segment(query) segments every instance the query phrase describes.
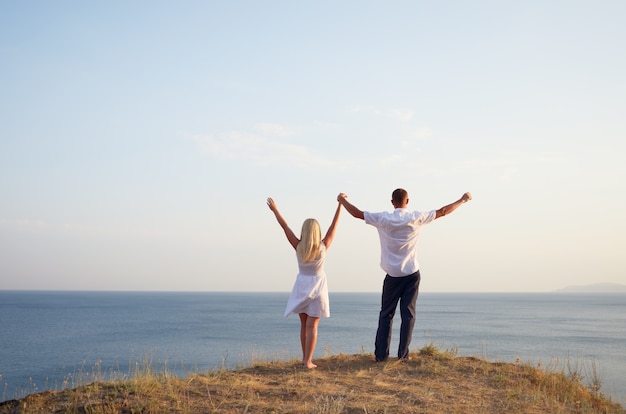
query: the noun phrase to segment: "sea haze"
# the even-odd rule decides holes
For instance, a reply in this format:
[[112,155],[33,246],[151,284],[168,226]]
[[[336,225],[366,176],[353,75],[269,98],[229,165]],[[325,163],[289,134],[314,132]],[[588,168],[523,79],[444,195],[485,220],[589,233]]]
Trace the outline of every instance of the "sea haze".
[[[97,376],[116,377],[130,375],[139,367],[150,364],[153,370],[167,369],[179,375],[223,367],[232,368],[251,364],[255,360],[300,358],[298,317],[282,317],[288,293],[72,292],[42,291],[0,291],[0,401],[21,397],[30,393],[76,386]],[[567,370],[569,366],[581,370],[589,383],[595,369],[603,381],[601,391],[623,404],[626,399],[626,328],[626,294],[540,293],[522,294],[420,293],[417,319],[411,348],[414,352],[430,342],[442,349],[454,349],[461,355],[470,355],[507,362],[523,361]],[[331,318],[321,320],[316,358],[326,354],[372,352],[380,298],[380,293],[331,293]],[[396,351],[400,319],[397,313],[392,344],[392,357]]]

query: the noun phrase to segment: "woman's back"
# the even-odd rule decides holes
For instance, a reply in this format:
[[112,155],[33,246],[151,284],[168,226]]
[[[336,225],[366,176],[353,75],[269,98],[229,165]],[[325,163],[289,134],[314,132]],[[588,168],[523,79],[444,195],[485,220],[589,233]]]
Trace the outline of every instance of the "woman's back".
[[326,253],[326,249],[323,243],[320,246],[320,252],[317,258],[310,262],[306,263],[302,262],[301,258],[297,255],[298,260],[299,274],[309,276],[320,276],[324,275],[324,266]]

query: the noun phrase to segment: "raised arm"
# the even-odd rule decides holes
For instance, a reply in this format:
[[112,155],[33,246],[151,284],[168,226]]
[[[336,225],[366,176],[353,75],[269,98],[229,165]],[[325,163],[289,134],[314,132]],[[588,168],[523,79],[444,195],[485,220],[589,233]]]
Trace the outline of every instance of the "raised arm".
[[436,219],[444,216],[451,213],[457,209],[461,205],[472,199],[470,192],[465,192],[461,198],[456,201],[441,208],[436,211]]
[[347,201],[347,195],[344,193],[340,193],[337,198],[338,202],[346,208],[346,209],[353,217],[358,218],[364,220],[364,213],[354,205]]
[[275,202],[271,197],[268,197],[267,204],[270,209],[274,214],[279,224],[284,231],[287,238],[289,242],[292,246],[295,249],[300,241],[293,232],[288,225],[286,221],[279,212]]
[[341,205],[342,204],[338,203],[332,222],[327,231],[322,241],[323,241],[327,249],[329,248],[335,236],[336,228],[339,218],[341,210]]

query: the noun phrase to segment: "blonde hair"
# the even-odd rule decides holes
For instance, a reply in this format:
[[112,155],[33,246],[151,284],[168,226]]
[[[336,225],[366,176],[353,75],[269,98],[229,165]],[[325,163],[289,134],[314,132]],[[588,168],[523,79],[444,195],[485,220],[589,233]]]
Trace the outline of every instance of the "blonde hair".
[[301,239],[297,246],[296,251],[298,256],[305,264],[314,261],[319,256],[321,248],[321,232],[319,224],[315,219],[310,218],[305,220],[302,226],[301,235]]

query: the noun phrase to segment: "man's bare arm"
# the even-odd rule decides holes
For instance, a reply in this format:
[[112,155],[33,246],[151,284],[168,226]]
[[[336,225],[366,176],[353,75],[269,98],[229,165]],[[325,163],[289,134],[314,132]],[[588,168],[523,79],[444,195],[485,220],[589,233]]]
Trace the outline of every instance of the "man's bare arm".
[[435,219],[442,217],[451,213],[457,209],[461,205],[472,199],[472,195],[467,191],[460,199],[437,210]]
[[354,205],[347,201],[347,195],[344,193],[340,193],[337,198],[337,200],[353,217],[358,218],[364,220],[364,213]]

